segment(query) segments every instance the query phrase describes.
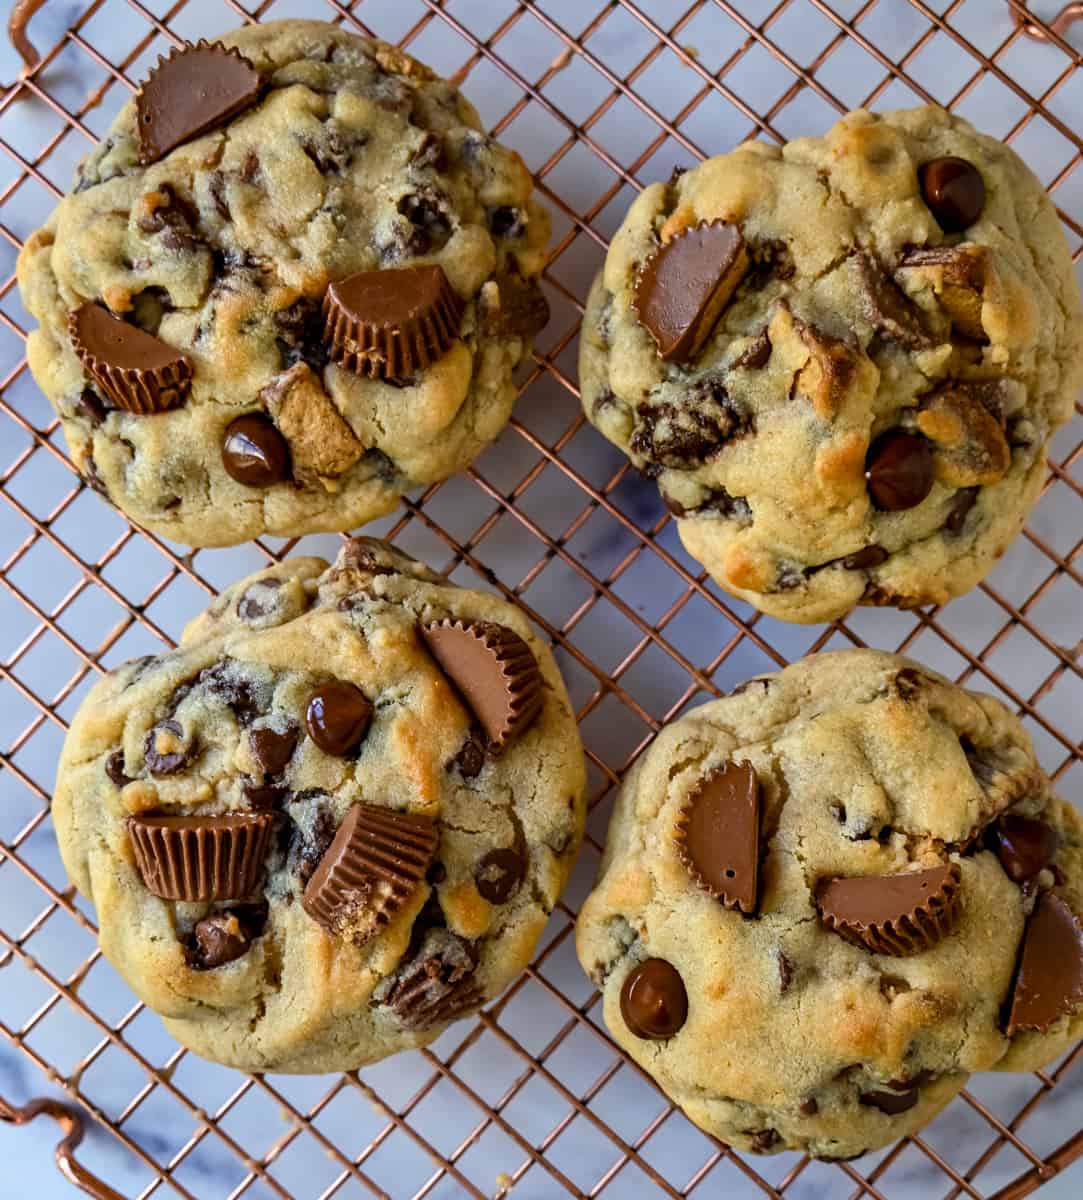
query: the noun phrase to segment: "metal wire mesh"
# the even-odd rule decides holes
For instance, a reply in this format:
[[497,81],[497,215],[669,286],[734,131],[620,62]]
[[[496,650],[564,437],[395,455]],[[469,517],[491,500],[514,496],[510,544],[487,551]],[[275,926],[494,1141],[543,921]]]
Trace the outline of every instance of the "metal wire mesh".
[[[911,653],[1015,706],[1063,794],[1081,793],[1083,409],[1055,441],[1046,492],[1028,527],[989,582],[944,610],[863,610],[828,628],[787,628],[721,595],[682,550],[654,491],[584,424],[576,395],[575,340],[587,286],[630,199],[643,183],[752,135],[777,140],[820,130],[849,107],[940,101],[1018,146],[1051,189],[1079,266],[1083,250],[1083,148],[1077,118],[1083,96],[1083,58],[1066,40],[1075,4],[1057,25],[1033,25],[1019,0],[695,0],[367,0],[326,5],[268,0],[249,11],[237,0],[98,0],[56,6],[55,44],[0,99],[0,500],[0,889],[0,980],[21,979],[0,1002],[0,1033],[113,1134],[87,1149],[99,1172],[139,1176],[140,1196],[443,1196],[537,1196],[930,1197],[1015,1200],[1083,1153],[1083,1131],[1057,1146],[1035,1110],[1065,1112],[1082,1091],[1077,1050],[1037,1077],[980,1079],[923,1135],[851,1164],[821,1165],[796,1155],[749,1160],[697,1132],[606,1038],[594,994],[575,964],[571,937],[576,908],[596,870],[610,797],[632,760],[668,718],[752,674],[826,647],[870,644]],[[95,945],[93,914],[68,888],[47,823],[55,759],[67,720],[97,672],[171,638],[220,585],[296,548],[271,538],[233,551],[185,551],[130,527],[82,485],[67,456],[55,418],[29,378],[21,345],[28,323],[14,288],[14,255],[152,60],[170,44],[266,17],[319,15],[397,42],[463,84],[495,134],[523,153],[556,219],[546,281],[554,316],[524,377],[517,419],[466,476],[428,489],[376,529],[463,582],[489,586],[516,600],[553,641],[574,699],[590,761],[592,817],[580,867],[529,971],[486,1014],[455,1026],[431,1048],[358,1074],[304,1080],[241,1076],[202,1064],[163,1037],[154,1018],[117,988]],[[325,553],[334,539],[306,538],[301,549]]]

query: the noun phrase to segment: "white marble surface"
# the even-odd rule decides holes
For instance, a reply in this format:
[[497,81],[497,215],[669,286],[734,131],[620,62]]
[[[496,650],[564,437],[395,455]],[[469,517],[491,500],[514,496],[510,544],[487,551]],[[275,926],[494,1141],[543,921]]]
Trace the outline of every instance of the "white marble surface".
[[[132,1008],[132,996],[104,962],[97,961],[72,995],[32,1022],[54,994],[19,958],[0,954],[0,1020],[8,1031],[32,1027],[25,1044],[65,1076],[102,1039],[85,1010],[117,1025]],[[74,1195],[51,1164],[55,1127],[41,1122],[27,1130],[0,1129],[0,1197]],[[159,1162],[167,1162],[197,1126],[194,1116],[160,1084],[125,1124],[128,1134]],[[481,1111],[445,1080],[418,1106],[412,1124],[440,1150],[449,1153],[479,1124]],[[148,1081],[128,1053],[109,1047],[72,1084],[114,1119]],[[62,981],[93,951],[92,936],[61,912],[26,939],[20,950]],[[231,1195],[245,1174],[236,1156],[213,1135],[179,1165],[174,1178],[198,1200]],[[316,1128],[352,1156],[387,1124],[368,1094],[351,1086],[316,1119]],[[43,539],[9,573],[22,593],[49,611],[79,582],[79,573]],[[590,1104],[631,1141],[663,1106],[657,1094],[624,1068]],[[281,1104],[253,1089],[222,1122],[222,1128],[256,1158],[292,1128]],[[362,1167],[395,1200],[415,1194],[431,1172],[431,1159],[397,1132]],[[587,1191],[620,1154],[579,1118],[555,1141],[549,1157]],[[710,1146],[677,1114],[643,1148],[643,1159],[678,1185],[706,1160]],[[303,1199],[323,1194],[340,1168],[307,1132],[279,1157],[271,1171],[286,1190]],[[1083,1068],[1077,1066],[1023,1132],[1042,1153],[1062,1143],[1083,1121]],[[71,487],[65,467],[39,449],[7,483],[7,494],[33,514],[44,518]],[[96,559],[124,527],[93,494],[84,494],[51,527],[87,559]],[[611,585],[615,595],[651,620],[680,593],[674,574],[649,552]],[[482,565],[514,586],[540,555],[541,545],[505,516],[475,550]],[[504,1012],[502,1026],[539,1053],[567,1016],[536,982],[527,985]],[[667,639],[700,666],[709,661],[734,631],[701,600],[694,600],[667,626]],[[520,1061],[488,1033],[456,1065],[457,1074],[479,1095],[494,1102],[520,1071]],[[18,681],[45,696],[58,695],[80,662],[55,634],[45,634],[12,668]],[[632,70],[654,40],[642,24],[618,12],[588,41],[588,51],[620,77]],[[593,205],[614,177],[580,146],[550,171],[547,184],[578,213]],[[125,1196],[143,1195],[152,1177],[131,1153],[93,1124],[82,1157]],[[712,72],[743,42],[736,25],[709,1],[677,38]],[[613,1058],[603,1041],[579,1027],[545,1063],[572,1091],[586,1088]],[[63,611],[62,630],[89,648],[99,645],[124,612],[102,587],[90,586]],[[459,1161],[464,1174],[486,1194],[524,1158],[508,1135],[489,1127]],[[136,538],[102,572],[108,584],[137,603],[168,568],[160,551]],[[964,1171],[988,1139],[972,1111],[959,1102],[928,1130],[927,1143]],[[556,1091],[536,1078],[503,1110],[508,1122],[530,1142],[541,1140],[567,1111]],[[623,99],[589,131],[602,148],[627,163],[646,147],[657,128]],[[608,575],[634,542],[626,530],[599,515],[569,540],[569,549],[600,578]],[[546,84],[545,95],[581,122],[609,91],[596,69],[577,57]],[[243,1080],[186,1055],[165,1077],[207,1113],[217,1110]],[[994,666],[1027,695],[1046,677],[1054,661],[1033,637],[1020,629],[993,653]],[[529,390],[517,413],[525,428],[552,442],[575,416],[570,393],[545,379]],[[912,72],[938,99],[950,100],[975,67],[941,36],[916,57]],[[531,81],[539,77],[564,48],[559,38],[531,17],[496,46]],[[41,102],[26,99],[0,115],[0,139],[31,160],[60,124]],[[562,530],[585,500],[550,469],[524,497],[521,508],[552,535]],[[609,669],[635,641],[616,609],[603,602],[570,638]],[[919,36],[923,22],[907,0],[881,0],[860,28],[895,59]],[[638,77],[637,89],[668,116],[676,115],[700,81],[667,52]],[[559,625],[584,598],[584,583],[557,560],[523,594],[535,611]],[[749,132],[746,117],[714,99],[698,107],[681,128],[705,152],[721,152]],[[667,658],[649,655],[621,681],[650,712],[661,713],[684,686],[685,676]],[[0,930],[19,937],[43,909],[43,893],[6,861],[0,864]],[[432,1074],[432,1059],[410,1054],[362,1073],[364,1084],[396,1109]],[[952,604],[940,622],[970,650],[979,650],[1005,619],[989,596],[977,594]],[[75,107],[104,76],[82,50],[70,43],[40,80],[47,91]],[[125,53],[146,26],[124,0],[107,0],[82,35],[109,57]],[[567,131],[534,103],[503,134],[536,169],[561,145]],[[1079,593],[1061,579],[1029,615],[1051,639],[1072,647],[1082,636]],[[441,491],[429,510],[456,535],[469,535],[494,506],[474,484],[457,480]],[[946,1183],[912,1147],[878,1185],[885,1200],[920,1200],[945,1194]],[[834,55],[820,76],[847,103],[858,103],[881,80],[882,68],[849,45]],[[644,728],[612,703],[583,723],[591,748],[616,763],[643,737]],[[1080,501],[1062,486],[1046,495],[1030,526],[1062,552],[1070,552],[1081,525]],[[798,0],[772,35],[798,62],[808,62],[833,31],[806,0]],[[0,1095],[16,1103],[44,1093],[62,1094],[25,1055],[0,1038]],[[770,105],[793,77],[755,50],[726,79],[752,105]],[[1007,553],[992,582],[1011,601],[1024,600],[1050,564],[1023,538]],[[522,435],[510,430],[477,465],[497,489],[513,487],[537,458]],[[960,109],[993,132],[1006,133],[1019,116],[1019,103],[1006,88],[986,82],[967,95]],[[49,791],[62,732],[48,720],[14,753],[17,767]],[[1058,51],[1021,42],[1003,62],[1026,86],[1044,91],[1065,66]],[[149,604],[146,615],[169,637],[201,606],[206,593],[181,579]],[[52,201],[45,187],[25,183],[0,206],[0,222],[19,239],[35,228]],[[1083,732],[1083,686],[1066,675],[1039,702],[1040,710],[1077,742]],[[1009,28],[1000,0],[971,0],[957,7],[957,26],[990,50]],[[0,776],[0,839],[9,843],[41,807],[33,794],[8,771]],[[472,71],[465,88],[488,122],[498,121],[518,94],[489,64]],[[400,37],[424,10],[420,0],[363,0],[359,14],[383,36]],[[153,1016],[142,1012],[124,1027],[124,1039],[156,1069],[169,1064],[176,1049]],[[587,429],[569,443],[566,457],[597,487],[618,467],[614,452]],[[449,74],[463,63],[469,48],[437,19],[418,38],[415,52]],[[1045,180],[1067,159],[1066,141],[1037,121],[1017,143]],[[6,664],[38,623],[16,596],[0,590],[0,654]],[[896,647],[914,623],[906,614],[864,611],[849,627],[876,646]],[[779,113],[774,125],[785,136],[822,130],[832,111],[807,91]],[[447,0],[448,11],[484,39],[512,8],[510,0]],[[972,1091],[999,1112],[1012,1113],[1036,1085],[1034,1078],[981,1077]],[[582,236],[560,259],[553,274],[581,297],[601,253]],[[47,821],[20,844],[20,855],[54,887],[65,884]],[[175,26],[184,36],[212,35],[235,23],[224,3],[192,0]],[[579,1005],[591,994],[565,938],[541,973]],[[262,562],[255,549],[198,554],[196,569],[217,586]],[[813,1166],[786,1195],[803,1200],[835,1200],[853,1189],[837,1170]],[[654,489],[630,478],[611,497],[644,530],[661,515]],[[11,684],[0,678],[0,746],[20,737],[35,714]],[[36,429],[48,426],[49,410],[24,372],[6,386],[4,400]],[[51,0],[33,26],[41,48],[51,47],[85,4]],[[539,9],[574,34],[602,7],[601,0],[540,0]],[[763,1194],[724,1162],[694,1194],[742,1199]],[[450,565],[446,546],[414,519],[399,544],[440,566]],[[1025,1168],[1019,1154],[1006,1150],[976,1180],[981,1195],[991,1195]],[[765,621],[758,628],[789,658],[798,657],[818,632]],[[88,142],[78,132],[65,138],[43,170],[61,188]],[[9,557],[31,528],[11,501],[0,505],[0,561]],[[912,652],[956,675],[966,664],[936,633],[925,632]],[[769,665],[745,643],[715,673],[721,688]],[[267,1081],[300,1110],[312,1106],[334,1080]],[[154,635],[137,625],[101,658],[105,666],[156,647]],[[662,1195],[630,1164],[602,1194],[612,1198]],[[648,182],[690,155],[671,140],[652,155],[637,177]],[[31,444],[26,432],[0,414],[3,470]],[[1083,1163],[1046,1187],[1042,1200],[1077,1200],[1083,1193]],[[512,1192],[517,1199],[556,1196],[561,1189],[534,1166]],[[1082,71],[1049,106],[1078,130]],[[90,134],[101,134],[123,93],[117,87],[84,119]],[[1058,196],[1083,221],[1083,168],[1077,168]],[[1042,762],[1059,768],[1065,749],[1030,720]],[[608,236],[632,194],[625,186],[593,222]],[[641,11],[665,26],[684,8],[670,0],[640,0]],[[591,684],[564,651],[560,656],[577,703],[590,697]],[[0,380],[21,358],[19,340],[0,328]],[[569,894],[573,908],[588,885],[598,859],[587,850]],[[574,318],[554,292],[554,320],[541,345],[550,347]],[[290,0],[273,6],[273,15],[321,15],[318,0]],[[1078,762],[1060,777],[1064,795],[1081,795],[1083,769]],[[1083,436],[1079,418],[1054,444],[1062,460]],[[794,1161],[784,1156],[757,1166],[776,1183]],[[915,98],[896,82],[876,102],[882,108]],[[743,0],[734,7],[761,21],[775,2]],[[67,720],[87,686],[84,679],[56,707]],[[429,1195],[446,1198],[464,1194],[460,1183],[445,1177]],[[10,290],[0,305],[23,328],[27,317]],[[11,156],[0,153],[0,189],[19,175]],[[433,1051],[446,1059],[467,1031],[447,1033]],[[657,541],[689,569],[669,525]],[[0,80],[14,78],[14,58],[0,46]],[[335,538],[309,538],[300,551],[328,552]],[[845,19],[862,7],[856,0],[830,0]],[[559,366],[574,378],[574,345],[559,356]],[[5,280],[13,268],[14,250],[0,240]],[[259,1180],[244,1195],[263,1198],[276,1193]],[[162,47],[160,42],[132,68],[136,76]],[[353,1180],[338,1195],[368,1194]],[[556,917],[548,937],[558,937],[567,920]],[[567,217],[556,215],[557,236],[568,231]],[[166,0],[150,0],[148,10],[165,13]],[[600,837],[605,814],[598,812],[591,826]],[[479,582],[461,565],[454,578]],[[995,690],[980,674],[972,684]]]

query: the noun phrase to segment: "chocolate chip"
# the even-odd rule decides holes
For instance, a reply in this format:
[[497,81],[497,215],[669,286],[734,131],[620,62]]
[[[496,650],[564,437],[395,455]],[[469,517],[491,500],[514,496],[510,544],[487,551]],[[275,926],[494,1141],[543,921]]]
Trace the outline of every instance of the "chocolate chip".
[[657,958],[648,958],[633,969],[625,979],[620,995],[620,1007],[622,1016],[629,1029],[636,1037],[653,1040],[664,1040],[676,1034],[683,1026],[687,1018],[688,1000],[685,987],[678,971],[667,961]]
[[1044,821],[1009,813],[1002,816],[990,832],[997,857],[1008,876],[1017,884],[1033,878],[1052,863],[1059,846],[1059,837],[1056,831]]
[[426,881],[431,885],[435,886],[444,882],[447,878],[447,871],[446,867],[442,862],[436,861],[431,864],[426,874]]
[[888,552],[881,546],[872,544],[852,554],[846,556],[839,560],[843,568],[847,570],[860,570],[873,568],[885,562],[889,556]]
[[165,776],[173,774],[182,769],[193,758],[196,748],[195,739],[186,740],[184,730],[180,723],[172,719],[167,719],[154,726],[147,732],[144,744],[144,756],[147,769],[155,776]]
[[772,1128],[753,1132],[751,1150],[757,1153],[768,1153],[781,1139],[777,1131]]
[[882,435],[874,441],[868,452],[865,474],[869,491],[877,507],[886,511],[899,511],[915,507],[927,497],[932,488],[934,480],[934,463],[931,447],[924,437],[899,431],[892,431]]
[[930,682],[928,678],[913,668],[904,668],[897,673],[893,681],[899,696],[905,700],[911,700]]
[[254,758],[265,773],[272,775],[276,775],[283,771],[289,762],[297,742],[298,732],[295,727],[290,726],[281,732],[267,726],[249,732],[249,747]]
[[986,190],[982,174],[972,163],[960,157],[948,156],[934,159],[919,168],[919,180],[923,197],[934,217],[945,232],[960,232],[977,222],[985,206]]
[[112,410],[113,405],[107,405],[94,389],[87,387],[71,402],[72,409],[93,427],[100,427],[104,422],[108,412]]
[[279,593],[283,582],[274,576],[254,581],[237,600],[236,609],[238,617],[247,622],[256,622],[274,612],[279,606],[280,598]]
[[367,732],[374,709],[359,688],[347,682],[335,680],[322,685],[311,693],[307,702],[305,720],[309,735],[319,748],[329,755],[345,756],[358,747]]
[[476,778],[484,767],[485,759],[485,746],[479,732],[471,732],[464,743],[454,761],[464,779],[471,779]]
[[730,441],[754,432],[754,419],[731,399],[721,379],[706,376],[690,388],[686,403],[678,404],[666,401],[654,404],[642,403],[636,407],[636,428],[630,443],[632,451],[652,464],[667,468],[690,469],[700,466],[711,459]]
[[281,810],[291,794],[285,785],[279,784],[258,784],[251,780],[247,779],[242,784],[242,795],[251,809],[255,811],[262,811]]
[[439,173],[445,172],[447,165],[447,157],[442,141],[436,135],[426,131],[420,144],[410,156],[410,165],[418,169],[432,169]]
[[475,871],[475,884],[480,895],[492,904],[497,905],[505,903],[518,889],[525,875],[526,864],[521,854],[510,848],[497,848],[485,854],[479,862]]
[[776,952],[780,982],[780,993],[785,994],[790,988],[792,984],[795,972],[793,964],[785,954],[780,950]]
[[944,527],[949,533],[956,534],[960,533],[964,526],[967,517],[977,501],[979,491],[979,487],[969,487],[960,491],[953,502],[952,506],[944,523]]
[[137,220],[137,226],[142,233],[153,235],[161,234],[164,247],[175,252],[190,253],[204,244],[203,239],[194,232],[198,225],[199,217],[198,211],[193,204],[167,184],[161,184],[157,193],[151,193],[155,198],[164,196],[164,202],[155,204],[151,211]]
[[409,241],[409,249],[415,254],[421,255],[438,251],[446,245],[451,235],[451,223],[441,206],[447,203],[446,197],[432,188],[423,188],[414,193],[408,193],[400,198],[397,208],[398,212],[409,220],[414,229]]
[[491,211],[489,215],[489,227],[495,237],[513,240],[521,238],[526,233],[526,222],[523,212],[515,207],[502,206]]
[[819,1110],[818,1102],[815,1098],[809,1097],[802,1101],[799,1106],[799,1111],[806,1116],[813,1116],[818,1114]]
[[291,305],[274,313],[274,324],[278,335],[276,339],[283,368],[290,368],[303,361],[320,375],[329,361],[329,354],[323,339],[324,323],[320,302],[301,298]]
[[201,687],[224,702],[231,710],[241,725],[245,727],[265,710],[251,680],[246,679],[232,660],[225,660],[200,672],[195,681],[195,686]]
[[734,358],[730,364],[731,369],[762,369],[770,359],[772,351],[772,345],[766,328],[752,340],[752,341],[743,351]]
[[268,417],[253,413],[235,419],[226,429],[221,454],[223,465],[228,474],[239,483],[251,487],[268,487],[288,479],[290,474],[290,453],[286,441]]
[[224,911],[202,919],[194,926],[189,954],[190,964],[194,969],[211,970],[229,963],[243,956],[249,948],[249,943],[237,918]]
[[916,1086],[902,1091],[876,1091],[864,1092],[859,1095],[859,1100],[862,1105],[875,1108],[890,1116],[899,1115],[911,1109],[919,1102],[919,1090]]
[[325,137],[319,142],[307,137],[297,137],[302,150],[322,175],[340,173],[348,169],[353,161],[355,152],[368,138],[362,134],[360,139],[348,137],[334,122],[328,122],[325,128]]
[[124,772],[124,751],[118,749],[109,755],[105,763],[105,771],[110,780],[120,789],[133,780]]

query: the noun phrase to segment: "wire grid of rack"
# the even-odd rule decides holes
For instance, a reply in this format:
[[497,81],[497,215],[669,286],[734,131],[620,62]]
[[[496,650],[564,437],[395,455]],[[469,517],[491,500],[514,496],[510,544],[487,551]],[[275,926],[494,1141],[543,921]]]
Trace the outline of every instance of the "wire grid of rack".
[[[752,135],[774,140],[820,131],[846,108],[940,101],[1019,147],[1058,202],[1077,266],[1083,255],[1083,140],[1071,114],[1083,111],[1083,59],[1067,40],[1079,4],[1036,26],[1019,0],[548,0],[378,0],[263,3],[249,10],[236,0],[106,0],[54,3],[52,43],[0,98],[0,424],[0,747],[0,1033],[113,1137],[93,1137],[84,1151],[96,1170],[138,1180],[138,1196],[520,1196],[945,1197],[1016,1200],[1083,1153],[1083,1138],[1061,1098],[1082,1095],[1077,1050],[1035,1078],[980,1077],[923,1135],[852,1163],[818,1164],[791,1153],[767,1160],[744,1157],[697,1132],[606,1038],[595,994],[573,961],[573,917],[597,867],[610,799],[630,763],[668,718],[746,677],[826,647],[869,644],[910,653],[1004,699],[1022,715],[1063,795],[1081,794],[1083,405],[1055,441],[1044,499],[991,581],[942,611],[861,610],[829,628],[784,627],[723,596],[683,552],[656,494],[583,422],[576,395],[575,344],[585,290],[630,199],[643,184]],[[168,45],[262,18],[318,15],[397,42],[462,84],[495,134],[522,152],[555,219],[546,279],[554,317],[536,349],[513,425],[466,476],[428,489],[375,529],[465,583],[493,587],[519,602],[553,642],[576,706],[591,766],[591,822],[578,872],[527,973],[479,1018],[455,1025],[433,1047],[353,1075],[302,1079],[246,1077],[206,1065],[176,1047],[116,980],[95,947],[93,913],[67,886],[47,820],[54,761],[68,718],[98,671],[171,639],[220,585],[298,547],[271,539],[238,550],[188,553],[128,526],[80,482],[50,410],[29,379],[21,346],[29,318],[18,304],[13,257],[148,66]],[[95,1196],[119,1196],[62,1151],[57,1160]],[[335,539],[305,538],[301,551],[333,552]],[[0,1118],[19,1115],[0,1097]]]

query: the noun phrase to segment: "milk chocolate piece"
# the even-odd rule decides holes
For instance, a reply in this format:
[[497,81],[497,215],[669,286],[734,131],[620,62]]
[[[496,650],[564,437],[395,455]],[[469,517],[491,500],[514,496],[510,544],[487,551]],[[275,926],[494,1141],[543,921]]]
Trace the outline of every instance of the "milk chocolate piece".
[[543,705],[541,672],[531,651],[523,639],[509,628],[490,622],[471,622],[449,619],[419,626],[419,633],[444,672],[456,686],[488,736],[490,754],[499,754],[510,740],[523,732],[537,716]]
[[1026,926],[1006,1031],[1009,1037],[1026,1030],[1045,1032],[1063,1016],[1076,1012],[1083,1004],[1083,928],[1079,918],[1055,889],[1042,895]]
[[687,1018],[688,1006],[687,993],[679,972],[668,962],[659,958],[649,958],[637,965],[626,977],[620,993],[620,1007],[622,1016],[630,1031],[639,1039],[664,1040],[670,1038],[682,1028]]
[[1009,813],[1002,816],[991,831],[995,851],[1006,873],[1015,883],[1020,884],[1032,879],[1053,862],[1059,846],[1059,838],[1056,832],[1050,825],[1043,821]]
[[367,377],[394,380],[407,379],[443,356],[458,336],[464,309],[440,265],[429,265],[360,272],[331,284],[324,298],[324,339],[334,360],[347,369]]
[[632,303],[638,319],[654,340],[660,357],[667,362],[687,363],[696,357],[748,269],[749,257],[741,232],[735,224],[716,221],[701,223],[683,230],[651,255],[640,268],[634,284]]
[[923,164],[919,170],[919,182],[925,202],[940,226],[946,232],[961,232],[976,222],[982,214],[986,197],[986,188],[980,171],[969,161],[955,156],[945,156]]
[[951,318],[954,328],[966,337],[985,342],[989,340],[981,321],[983,294],[987,279],[988,253],[984,247],[969,242],[958,245],[915,249],[904,254],[899,263],[899,270],[920,270],[926,274],[941,305]]
[[885,511],[899,511],[918,506],[928,495],[934,483],[934,462],[932,448],[922,436],[899,431],[892,431],[882,435],[874,441],[867,455],[865,472],[869,494],[878,508]]
[[113,404],[126,411],[142,415],[164,412],[182,405],[189,391],[192,374],[191,361],[179,351],[136,326],[115,317],[102,305],[87,302],[76,309],[69,315],[69,334],[74,351],[84,367]]
[[958,865],[953,863],[926,870],[886,875],[835,878],[823,881],[817,890],[817,903],[823,925],[849,942],[879,954],[901,957],[920,953],[933,946],[954,929],[961,910],[961,873]]
[[330,933],[338,935],[349,929],[355,942],[369,939],[400,909],[423,880],[440,841],[435,822],[425,815],[404,813],[366,804],[359,804],[350,809],[305,887],[302,904],[306,912]]
[[234,49],[202,40],[197,44],[176,48],[166,57],[161,57],[136,96],[136,111],[141,163],[147,165],[156,162],[177,147],[206,133],[229,120],[256,102],[261,88],[261,76],[251,62]]
[[128,823],[137,867],[148,890],[166,900],[201,901],[243,899],[252,894],[258,885],[273,825],[272,815],[265,813],[235,813],[222,816],[143,816],[130,818]]
[[686,802],[677,821],[676,840],[678,853],[696,884],[722,902],[727,909],[739,909],[746,914],[754,912],[757,904],[760,830],[760,788],[754,767],[747,761],[741,763],[731,762],[707,775],[697,786]]
[[306,706],[306,726],[311,738],[325,753],[336,756],[344,756],[356,748],[364,737],[371,721],[373,707],[358,687],[347,682],[335,680],[322,685],[311,693]]

